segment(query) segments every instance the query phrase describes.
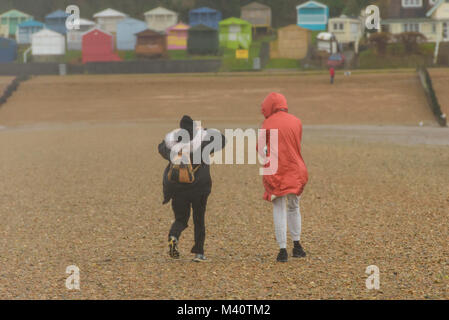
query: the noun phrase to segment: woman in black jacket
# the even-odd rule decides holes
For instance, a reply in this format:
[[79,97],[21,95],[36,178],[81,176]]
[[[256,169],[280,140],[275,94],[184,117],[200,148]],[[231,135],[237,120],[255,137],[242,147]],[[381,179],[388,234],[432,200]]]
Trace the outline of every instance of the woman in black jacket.
[[[211,192],[212,182],[210,174],[209,157],[214,151],[218,151],[222,149],[226,142],[225,137],[218,130],[208,129],[203,129],[198,125],[188,116],[184,116],[180,122],[180,128],[168,133],[165,138],[159,145],[158,150],[162,157],[169,161],[173,148],[178,147],[182,144],[181,137],[182,129],[186,130],[189,138],[190,160],[195,171],[194,176],[195,180],[191,183],[172,182],[168,178],[170,162],[164,172],[163,179],[163,190],[164,198],[163,205],[172,200],[172,207],[175,216],[175,220],[171,227],[169,234],[169,253],[172,258],[179,258],[178,244],[180,236],[183,230],[187,228],[191,209],[192,207],[193,213],[195,244],[191,251],[195,256],[193,261],[200,262],[207,260],[204,254],[205,230],[205,215],[208,196]],[[203,156],[203,151],[209,151],[207,154]]]

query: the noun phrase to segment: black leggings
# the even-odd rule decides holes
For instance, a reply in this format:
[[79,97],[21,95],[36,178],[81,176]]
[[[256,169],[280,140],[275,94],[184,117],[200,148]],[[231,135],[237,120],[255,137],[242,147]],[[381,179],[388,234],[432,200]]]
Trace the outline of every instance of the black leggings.
[[199,254],[204,254],[205,230],[205,216],[208,194],[190,195],[175,195],[172,199],[172,207],[175,216],[175,220],[170,229],[169,236],[173,236],[179,239],[183,230],[187,228],[190,215],[191,207],[193,210],[194,232],[195,244],[191,250],[192,253]]

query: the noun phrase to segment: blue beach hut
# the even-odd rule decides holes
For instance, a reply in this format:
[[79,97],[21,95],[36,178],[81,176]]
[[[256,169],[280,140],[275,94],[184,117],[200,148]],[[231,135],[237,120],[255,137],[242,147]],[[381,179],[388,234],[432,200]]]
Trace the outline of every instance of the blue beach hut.
[[17,57],[17,44],[14,40],[0,37],[0,63],[4,63],[11,62],[15,61]]
[[189,24],[191,27],[193,26],[202,24],[211,28],[218,29],[219,22],[222,20],[221,12],[217,11],[217,10],[206,7],[199,8],[190,10],[189,15]]
[[127,18],[117,23],[117,36],[116,34],[117,48],[119,50],[135,50],[136,41],[136,34],[142,31],[147,29],[147,25],[146,22],[131,18]]
[[327,26],[329,15],[329,8],[325,5],[316,1],[309,1],[296,7],[297,13],[297,25],[304,28],[311,30],[327,30]]
[[45,17],[45,23],[47,28],[62,34],[64,35],[67,33],[66,22],[67,18],[69,15],[64,11],[60,10],[56,10]]
[[29,20],[22,23],[18,25],[16,39],[18,44],[30,44],[31,42],[31,35],[43,29],[45,25],[42,23],[38,21],[33,20]]

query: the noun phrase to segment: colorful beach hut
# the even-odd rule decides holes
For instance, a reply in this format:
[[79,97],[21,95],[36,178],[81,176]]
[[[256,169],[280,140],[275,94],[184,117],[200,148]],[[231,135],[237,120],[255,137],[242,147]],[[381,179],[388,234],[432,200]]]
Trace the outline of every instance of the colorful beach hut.
[[95,21],[101,30],[103,30],[110,33],[114,33],[114,35],[117,31],[117,24],[121,21],[128,17],[128,15],[126,14],[110,8],[108,8],[93,15]]
[[192,27],[198,25],[203,25],[207,26],[211,28],[218,29],[218,25],[222,18],[222,13],[216,10],[206,7],[199,8],[193,9],[189,11],[189,25]]
[[67,49],[70,50],[81,51],[82,47],[82,35],[87,31],[95,27],[95,22],[86,19],[80,18],[80,22],[79,29],[69,30],[67,32]]
[[189,54],[196,54],[200,55],[205,54],[217,54],[219,49],[218,33],[217,29],[204,25],[200,24],[190,28],[188,31],[188,35],[187,48]]
[[17,57],[17,44],[14,40],[1,37],[0,38],[0,63],[6,63],[15,61]]
[[174,26],[168,28],[166,32],[167,34],[167,49],[170,50],[186,50],[187,48],[187,42],[189,26],[181,22],[182,23],[179,23]]
[[299,60],[305,58],[308,54],[311,43],[311,31],[307,29],[298,26],[294,24],[278,29],[277,34],[277,40],[270,43],[270,58],[274,59],[278,58],[295,59]]
[[252,24],[253,28],[264,28],[268,29],[271,28],[272,12],[270,7],[257,2],[253,2],[246,5],[241,8],[241,18],[247,21]]
[[3,31],[5,33],[9,36],[13,36],[15,35],[17,31],[18,25],[28,20],[30,20],[34,18],[32,16],[15,9],[12,9],[0,15],[0,24]]
[[178,22],[178,14],[175,12],[162,7],[158,7],[149,11],[144,14],[148,29],[163,32],[168,28],[177,24]]
[[136,34],[137,38],[137,42],[135,51],[138,56],[154,58],[155,57],[162,57],[166,56],[167,52],[167,38],[165,33],[147,29]]
[[297,13],[297,25],[304,28],[311,30],[327,30],[327,25],[329,17],[329,8],[325,5],[316,1],[309,1],[296,7]]
[[109,33],[98,28],[93,28],[82,35],[82,63],[93,62],[101,62],[118,61],[122,61],[114,52],[114,39],[113,35]]
[[43,62],[56,61],[65,55],[66,48],[65,43],[65,37],[61,34],[52,30],[45,28],[31,35],[31,44],[33,60]]
[[131,18],[127,18],[117,23],[117,35],[116,42],[118,50],[134,50],[136,43],[136,35],[137,33],[147,29],[146,22]]
[[49,29],[65,35],[67,33],[66,22],[68,16],[69,18],[69,13],[68,15],[65,11],[59,10],[57,10],[45,16],[45,23],[47,28]]
[[252,41],[252,27],[250,23],[244,20],[232,17],[227,19],[223,20],[219,23],[219,42],[221,47],[233,49],[249,49]]
[[16,40],[18,44],[30,44],[31,42],[31,35],[43,29],[46,26],[42,23],[34,20],[28,20],[18,25],[18,27],[16,35]]

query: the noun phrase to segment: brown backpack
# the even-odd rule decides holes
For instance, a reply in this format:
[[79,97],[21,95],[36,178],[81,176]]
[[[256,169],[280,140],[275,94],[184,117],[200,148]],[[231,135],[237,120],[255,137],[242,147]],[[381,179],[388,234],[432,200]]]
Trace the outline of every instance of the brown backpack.
[[[168,173],[168,180],[172,182],[185,183],[193,183],[195,180],[195,175],[194,177],[195,172],[199,169],[200,165],[197,165],[194,169],[192,166],[189,155],[183,155],[181,150],[176,157],[170,162]],[[184,157],[188,161],[182,161]]]

